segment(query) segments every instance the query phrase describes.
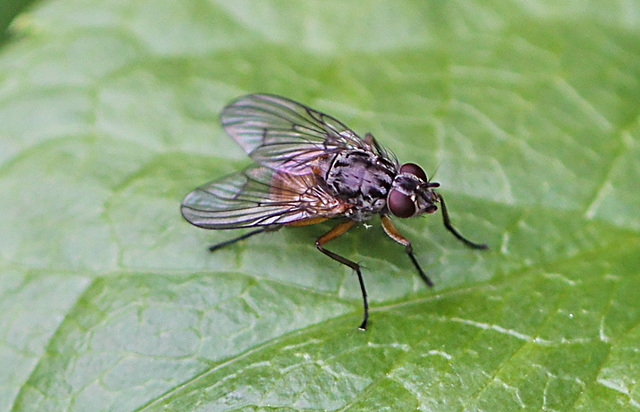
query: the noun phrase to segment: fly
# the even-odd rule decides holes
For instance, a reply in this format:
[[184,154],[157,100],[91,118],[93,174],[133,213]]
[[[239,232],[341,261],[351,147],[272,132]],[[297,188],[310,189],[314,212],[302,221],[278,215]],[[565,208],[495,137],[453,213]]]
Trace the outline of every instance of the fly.
[[263,232],[273,231],[285,226],[297,226],[313,224],[332,218],[342,218],[334,227],[315,241],[317,249],[334,260],[353,269],[357,274],[363,298],[364,317],[359,329],[365,330],[368,319],[367,295],[360,267],[357,263],[326,249],[325,244],[343,234],[355,225],[366,221],[379,214],[383,229],[390,238],[402,245],[421,278],[429,287],[434,286],[415,258],[411,242],[400,233],[392,223],[390,217],[406,218],[435,213],[440,205],[445,228],[466,245],[475,249],[486,249],[488,245],[475,243],[465,238],[452,226],[443,197],[433,189],[439,188],[439,183],[430,181],[421,167],[412,163],[400,164],[394,154],[383,147],[368,132],[363,139],[337,119],[286,98],[267,94],[251,94],[238,99],[223,109],[221,116],[222,126],[253,160],[254,164],[241,171],[203,185],[188,194],[182,202],[181,211],[185,219],[193,225],[207,229],[257,228],[233,239],[211,246],[208,250],[213,251]]

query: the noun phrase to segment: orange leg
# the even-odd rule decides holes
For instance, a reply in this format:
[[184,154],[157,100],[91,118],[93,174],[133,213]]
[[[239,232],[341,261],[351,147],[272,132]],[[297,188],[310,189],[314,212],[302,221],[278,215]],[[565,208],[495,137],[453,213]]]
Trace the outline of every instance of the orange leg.
[[384,150],[378,143],[371,133],[367,133],[365,136],[364,141],[369,144],[373,146],[380,152],[384,152]]
[[325,234],[321,236],[316,240],[315,244],[319,251],[342,264],[346,265],[356,271],[360,285],[363,298],[364,312],[364,319],[359,327],[362,331],[366,329],[368,318],[368,308],[367,295],[360,267],[358,264],[324,248],[323,245],[343,234],[355,225],[356,221],[348,220],[338,224]]
[[381,216],[381,220],[382,226],[386,234],[395,241],[401,245],[405,246],[405,251],[410,258],[412,262],[417,270],[419,275],[427,285],[427,286],[432,287],[433,283],[426,275],[422,269],[414,256],[412,247],[411,242],[402,235],[395,227],[387,216]]
[[373,145],[375,140],[372,134],[370,133],[366,133],[364,140],[367,143]]

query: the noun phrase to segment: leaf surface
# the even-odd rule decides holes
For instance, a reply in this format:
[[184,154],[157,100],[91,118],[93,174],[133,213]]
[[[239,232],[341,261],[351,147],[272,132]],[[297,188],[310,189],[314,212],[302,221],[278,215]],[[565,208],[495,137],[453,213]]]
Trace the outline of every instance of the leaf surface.
[[[229,409],[400,410],[632,410],[639,409],[640,291],[640,73],[639,6],[626,2],[427,2],[413,1],[295,2],[97,2],[48,0],[16,18],[0,51],[0,355],[0,410],[225,410]],[[368,331],[357,331],[362,312],[358,281],[352,272],[317,252],[312,242],[332,224],[284,229],[208,254],[206,246],[231,238],[237,233],[199,230],[185,223],[178,212],[182,197],[196,186],[246,166],[250,161],[218,125],[218,112],[235,97],[255,91],[283,95],[337,117],[359,133],[371,132],[403,162],[419,162],[439,182],[457,228],[471,239],[491,245],[487,253],[467,249],[442,228],[439,215],[397,222],[398,227],[413,243],[417,258],[437,286],[427,291],[400,247],[384,236],[377,218],[329,244],[330,249],[362,264],[372,310]]]

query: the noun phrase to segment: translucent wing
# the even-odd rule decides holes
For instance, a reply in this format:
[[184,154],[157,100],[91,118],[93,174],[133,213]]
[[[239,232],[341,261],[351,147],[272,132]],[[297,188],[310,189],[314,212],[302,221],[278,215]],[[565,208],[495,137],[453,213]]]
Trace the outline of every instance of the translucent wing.
[[186,220],[197,226],[209,229],[225,229],[282,224],[289,224],[315,218],[325,217],[329,218],[344,212],[348,206],[328,194],[317,184],[315,174],[295,175],[275,171],[265,167],[253,166],[243,171],[232,174],[202,186],[187,195],[183,201],[181,211]]
[[372,140],[363,139],[337,119],[285,98],[267,94],[252,94],[240,98],[225,108],[221,115],[221,122],[228,134],[236,140],[253,160],[266,167],[295,174],[304,174],[309,173],[315,159],[343,150],[356,149],[371,151],[385,157],[389,154]]

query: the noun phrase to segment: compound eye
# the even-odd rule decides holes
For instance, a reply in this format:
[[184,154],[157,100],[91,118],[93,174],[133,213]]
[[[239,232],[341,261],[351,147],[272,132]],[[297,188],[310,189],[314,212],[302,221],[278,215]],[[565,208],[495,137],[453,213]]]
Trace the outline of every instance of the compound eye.
[[404,163],[400,168],[400,173],[408,173],[413,175],[417,177],[426,182],[427,178],[426,174],[422,168],[416,164],[412,163]]
[[429,206],[428,206],[424,212],[424,213],[431,214],[435,213],[437,210],[438,209],[436,205],[431,205]]
[[416,208],[414,203],[409,196],[405,195],[397,190],[393,190],[389,193],[388,200],[388,205],[389,209],[393,215],[402,218],[406,218],[411,217],[415,214]]

